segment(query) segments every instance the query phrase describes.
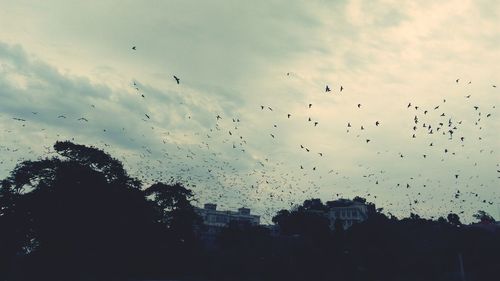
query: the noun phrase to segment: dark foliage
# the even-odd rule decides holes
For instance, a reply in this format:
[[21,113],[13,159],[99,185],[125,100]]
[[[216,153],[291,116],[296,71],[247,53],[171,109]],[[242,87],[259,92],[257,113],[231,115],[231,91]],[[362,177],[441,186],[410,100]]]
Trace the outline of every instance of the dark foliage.
[[[325,203],[318,199],[310,199],[290,210],[281,210],[273,218],[274,226],[257,226],[234,221],[220,230],[214,245],[204,245],[198,237],[205,229],[192,204],[193,192],[180,184],[159,182],[147,187],[127,173],[120,162],[101,150],[68,142],[57,142],[54,147],[60,156],[36,161],[23,161],[0,184],[0,280],[136,280],[159,279],[200,280],[454,280],[460,280],[460,260],[467,280],[493,280],[500,260],[500,232],[493,217],[481,210],[475,216],[479,223],[471,225],[462,224],[458,215],[451,213],[445,218],[434,220],[423,219],[417,213],[401,219],[386,215],[373,204],[360,197],[349,200],[330,201]],[[330,222],[326,214],[331,208],[348,206],[354,202],[366,204],[368,215],[364,221],[344,230],[342,219]]]

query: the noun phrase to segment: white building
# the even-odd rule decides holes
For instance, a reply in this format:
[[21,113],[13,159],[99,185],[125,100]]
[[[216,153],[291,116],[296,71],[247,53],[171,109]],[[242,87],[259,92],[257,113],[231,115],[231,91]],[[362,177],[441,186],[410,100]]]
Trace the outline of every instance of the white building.
[[338,218],[342,221],[344,229],[346,229],[356,223],[362,222],[368,218],[368,209],[366,205],[360,202],[348,200],[344,200],[340,206],[330,206],[329,210],[327,215],[330,221],[330,228],[334,229],[335,222]]
[[204,208],[195,208],[196,213],[202,218],[204,226],[200,231],[201,238],[209,245],[213,245],[216,237],[221,231],[225,227],[229,225],[229,223],[234,222],[245,224],[253,225],[255,226],[260,224],[260,216],[256,215],[252,215],[249,208],[239,208],[238,211],[223,211],[217,210],[217,205],[215,204],[208,203],[204,205]]
[[236,222],[247,223],[251,225],[260,225],[260,216],[250,214],[250,209],[246,208],[239,208],[237,212],[233,211],[221,211],[216,209],[217,205],[215,204],[208,203],[204,205],[204,208],[195,208],[195,211],[202,217],[204,224],[208,226],[223,227],[227,226],[231,222]]

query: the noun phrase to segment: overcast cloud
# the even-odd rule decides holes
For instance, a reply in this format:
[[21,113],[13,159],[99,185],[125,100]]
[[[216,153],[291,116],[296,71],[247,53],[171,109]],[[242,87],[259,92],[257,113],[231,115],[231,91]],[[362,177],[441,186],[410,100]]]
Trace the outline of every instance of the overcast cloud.
[[[56,140],[69,140],[102,148],[122,160],[133,174],[148,182],[172,177],[192,185],[201,204],[210,200],[228,209],[246,205],[265,215],[312,197],[319,197],[326,201],[339,197],[363,196],[399,216],[407,216],[412,211],[428,216],[438,216],[453,211],[470,220],[473,212],[483,208],[498,219],[500,215],[499,119],[500,76],[500,4],[496,1],[360,1],[42,1],[0,1],[0,149],[0,176],[5,176],[20,158],[32,159],[52,153],[49,148]],[[440,133],[455,128],[453,138]],[[424,124],[434,127],[432,135]],[[177,86],[173,74],[182,80]],[[326,84],[333,90],[325,94]],[[434,131],[443,122],[442,131]]]

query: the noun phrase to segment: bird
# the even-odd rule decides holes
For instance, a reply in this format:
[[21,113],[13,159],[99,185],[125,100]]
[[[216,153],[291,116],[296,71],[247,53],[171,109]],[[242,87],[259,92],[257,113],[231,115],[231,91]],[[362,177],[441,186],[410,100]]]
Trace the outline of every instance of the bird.
[[136,50],[136,46],[134,46],[133,45],[132,50]]
[[272,111],[274,110],[270,107],[267,108],[271,111]]
[[176,81],[177,84],[180,84],[180,80],[177,76],[173,75],[173,77]]
[[317,120],[315,123],[314,121],[314,126],[317,126],[318,124]]
[[291,116],[291,114],[287,114],[287,117],[290,118]]
[[357,107],[360,108],[361,106],[361,104],[358,104]]
[[311,108],[312,106],[312,104],[309,104],[308,107]]
[[221,119],[223,118],[219,115],[216,116],[217,120]]
[[88,122],[88,120],[86,118],[82,117],[77,120],[82,121]]
[[274,138],[276,137],[272,134],[269,135],[273,138]]
[[411,107],[411,103],[410,102],[407,106],[407,108],[410,108]]
[[14,120],[22,122],[25,122],[27,120],[20,118],[11,118]]
[[375,124],[377,126],[379,126],[380,122],[378,121],[376,121]]
[[326,85],[325,90],[325,92],[330,92],[331,91],[328,85]]
[[456,83],[458,83],[460,79],[456,79]]
[[370,141],[370,139],[366,139],[366,143],[369,143]]
[[340,92],[342,92],[344,88],[343,87],[341,84],[340,88]]
[[59,115],[58,118],[65,118],[67,117],[63,115]]
[[150,116],[147,114],[144,115],[149,119],[150,119]]
[[472,95],[467,95],[466,98],[470,98],[471,96]]
[[261,110],[265,109],[264,108],[263,104],[262,106],[261,104]]

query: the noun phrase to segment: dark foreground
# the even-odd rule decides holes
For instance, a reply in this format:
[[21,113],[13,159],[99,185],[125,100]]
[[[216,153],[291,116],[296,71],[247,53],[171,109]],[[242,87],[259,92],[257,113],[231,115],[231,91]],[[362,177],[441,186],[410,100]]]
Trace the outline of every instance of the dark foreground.
[[224,228],[211,240],[201,239],[207,230],[191,204],[192,192],[183,186],[172,182],[154,184],[146,188],[140,181],[129,176],[120,162],[100,150],[67,142],[59,142],[54,146],[59,156],[43,160],[22,162],[0,184],[0,280],[180,280],[184,281],[217,280],[441,280],[500,280],[500,230],[493,218],[484,212],[478,212],[477,218],[480,223],[464,226],[456,213],[434,220],[423,219],[415,214],[403,219],[387,216],[371,203],[368,219],[345,230],[341,227],[331,228],[327,219],[320,214],[325,205],[319,200],[309,200],[291,210],[281,210],[273,219],[277,228],[233,223]]

